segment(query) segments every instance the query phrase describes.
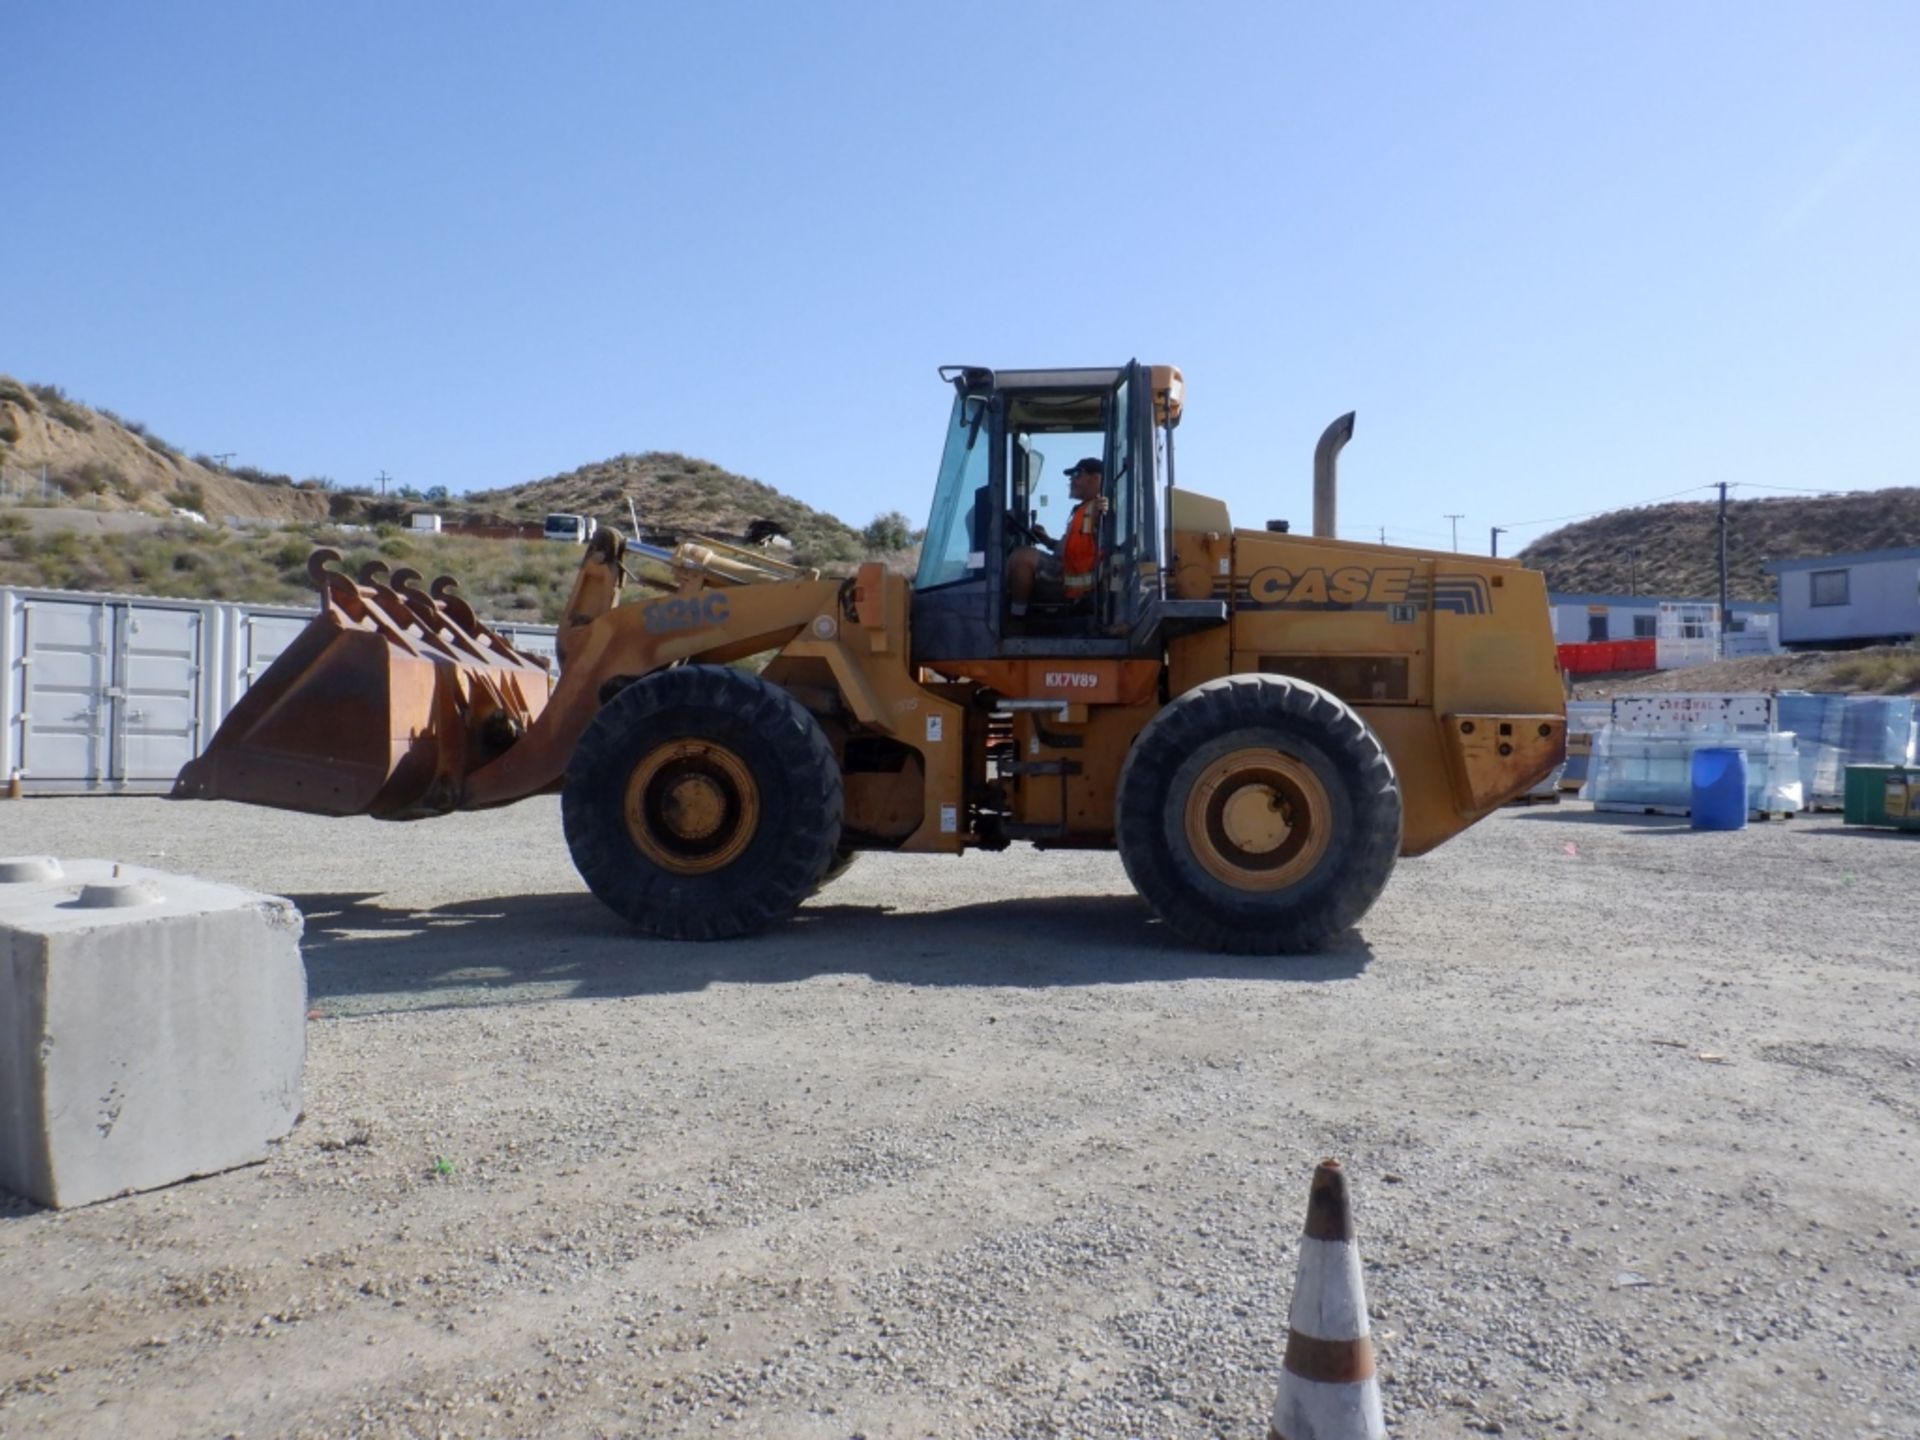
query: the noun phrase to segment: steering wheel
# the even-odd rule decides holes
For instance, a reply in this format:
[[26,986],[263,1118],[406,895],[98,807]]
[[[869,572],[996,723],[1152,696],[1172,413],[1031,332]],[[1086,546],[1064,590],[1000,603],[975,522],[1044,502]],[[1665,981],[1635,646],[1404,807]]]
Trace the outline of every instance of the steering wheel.
[[1037,548],[1044,547],[1047,543],[1042,530],[1038,525],[1022,519],[1017,511],[1009,510],[1006,514],[1006,535],[1017,544],[1033,546]]

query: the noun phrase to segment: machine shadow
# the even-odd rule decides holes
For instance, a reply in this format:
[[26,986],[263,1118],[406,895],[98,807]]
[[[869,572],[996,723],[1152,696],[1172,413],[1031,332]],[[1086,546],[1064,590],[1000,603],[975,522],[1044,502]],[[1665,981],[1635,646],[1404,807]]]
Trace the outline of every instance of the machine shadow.
[[1690,822],[1687,816],[1668,816],[1638,811],[1623,811],[1617,812],[1590,810],[1565,811],[1549,805],[1525,808],[1512,816],[1515,820],[1529,822],[1551,822],[1643,830],[1650,833],[1689,828]]
[[1840,838],[1912,843],[1920,842],[1920,831],[1911,830],[1905,831],[1876,826],[1854,825],[1844,825],[1839,827],[1825,828],[1818,832],[1824,838]]
[[[1556,813],[1542,807],[1513,816],[1519,821],[1554,821],[1612,828],[1643,835],[1688,835],[1694,833],[1689,816],[1669,816],[1638,811],[1605,812],[1588,810]],[[1754,820],[1749,822],[1749,829],[1771,825],[1783,825],[1820,836],[1871,833],[1862,827],[1837,827],[1824,823],[1838,817],[1825,812],[1799,812],[1785,820]],[[1888,835],[1900,832],[1882,831]]]
[[450,1006],[501,1005],[562,998],[614,998],[689,992],[720,984],[778,984],[837,974],[863,974],[883,983],[913,986],[1062,987],[1201,979],[1319,982],[1355,978],[1366,969],[1372,950],[1352,931],[1316,954],[1266,959],[1214,954],[1182,946],[1133,896],[1028,898],[964,905],[941,911],[897,913],[876,905],[812,903],[786,924],[755,938],[701,944],[653,940],[632,930],[588,895],[544,894],[476,900],[424,912],[385,907],[371,894],[292,895],[307,921],[303,945],[311,1000],[323,1013],[356,1014]]

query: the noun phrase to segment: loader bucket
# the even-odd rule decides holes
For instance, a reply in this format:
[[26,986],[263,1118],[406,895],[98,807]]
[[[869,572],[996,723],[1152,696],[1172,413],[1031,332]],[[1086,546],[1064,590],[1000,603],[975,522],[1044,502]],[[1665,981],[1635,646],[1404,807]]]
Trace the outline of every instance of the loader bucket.
[[172,798],[223,799],[321,814],[406,819],[458,809],[466,775],[509,748],[539,716],[554,682],[547,669],[480,622],[446,576],[423,589],[418,573],[370,563],[356,581],[337,568],[339,553],[321,548],[310,558],[308,570],[321,594],[321,611],[236,704],[201,755],[181,770]]

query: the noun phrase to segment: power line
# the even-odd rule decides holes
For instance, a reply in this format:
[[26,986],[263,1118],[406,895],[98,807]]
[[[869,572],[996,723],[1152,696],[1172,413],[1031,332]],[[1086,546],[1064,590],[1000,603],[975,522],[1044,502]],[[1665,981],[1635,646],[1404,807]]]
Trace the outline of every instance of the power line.
[[1519,522],[1507,522],[1502,528],[1509,530],[1588,518],[1622,509],[1642,507],[1684,495],[1718,488],[1713,484],[1689,487],[1684,490],[1599,510]]
[[1407,527],[1396,524],[1384,525],[1378,522],[1349,526],[1354,535],[1375,534],[1384,528],[1394,534],[1420,536],[1431,538],[1448,538],[1445,532],[1433,532],[1411,527]]
[[[1499,528],[1505,531],[1580,520],[1633,508],[1639,508],[1678,498],[1705,490],[1720,490],[1720,484],[1715,482],[1599,510],[1543,518],[1519,522],[1509,522]],[[1798,494],[1823,495],[1855,493],[1841,488],[1790,487],[1769,485],[1758,482],[1727,482],[1726,489],[1750,488]]]

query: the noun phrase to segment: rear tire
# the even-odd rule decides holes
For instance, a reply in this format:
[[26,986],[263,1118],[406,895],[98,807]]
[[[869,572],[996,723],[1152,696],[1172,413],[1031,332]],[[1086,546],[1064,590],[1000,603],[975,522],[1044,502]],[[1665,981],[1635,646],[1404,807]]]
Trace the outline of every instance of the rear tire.
[[1209,949],[1266,955],[1310,951],[1359,920],[1383,890],[1399,850],[1402,812],[1399,784],[1384,748],[1356,712],[1337,697],[1307,682],[1283,676],[1239,675],[1207,682],[1172,702],[1141,732],[1120,773],[1116,829],[1121,858],[1136,889],[1168,926]]
[[645,932],[667,939],[714,940],[750,935],[786,917],[821,884],[838,851],[843,804],[841,776],[830,744],[814,717],[785,691],[751,674],[726,666],[685,665],[651,675],[624,688],[602,708],[576,748],[562,790],[562,825],[578,872],[601,901]]

